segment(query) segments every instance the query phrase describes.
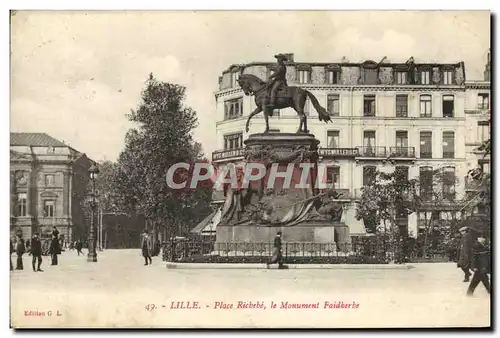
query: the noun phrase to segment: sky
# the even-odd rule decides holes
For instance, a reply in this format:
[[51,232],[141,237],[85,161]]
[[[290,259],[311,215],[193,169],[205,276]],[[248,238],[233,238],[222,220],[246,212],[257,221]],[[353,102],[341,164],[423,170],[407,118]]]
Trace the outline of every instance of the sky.
[[125,115],[139,104],[140,94],[150,71],[160,80],[184,85],[187,89],[186,105],[197,111],[199,126],[194,133],[195,139],[202,144],[207,158],[215,149],[215,92],[218,86],[218,76],[232,64],[259,61],[274,62],[273,54],[294,52],[296,61],[333,62],[341,60],[344,56],[351,62],[382,59],[386,55],[389,62],[404,62],[412,55],[417,62],[465,62],[467,80],[481,80],[490,43],[490,12],[480,11],[445,12],[379,11],[309,11],[305,12],[285,11],[176,11],[120,11],[110,12],[18,11],[11,19],[11,132],[44,132],[97,160],[116,160],[124,145],[124,136],[131,126]]

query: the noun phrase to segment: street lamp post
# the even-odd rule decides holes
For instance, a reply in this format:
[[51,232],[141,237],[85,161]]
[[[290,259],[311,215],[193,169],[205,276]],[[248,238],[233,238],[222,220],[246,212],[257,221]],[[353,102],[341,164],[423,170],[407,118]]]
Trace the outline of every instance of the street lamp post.
[[92,183],[91,204],[90,203],[91,208],[91,212],[90,229],[88,241],[88,253],[87,262],[97,262],[96,241],[96,237],[94,219],[95,215],[96,203],[95,180],[99,171],[99,170],[94,163],[89,169],[89,173],[90,179]]

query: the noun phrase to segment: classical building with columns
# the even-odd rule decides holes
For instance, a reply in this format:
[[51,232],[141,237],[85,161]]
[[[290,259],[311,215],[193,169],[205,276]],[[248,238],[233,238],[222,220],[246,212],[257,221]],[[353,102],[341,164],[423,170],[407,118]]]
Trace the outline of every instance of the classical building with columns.
[[[400,219],[401,225],[407,224],[410,235],[417,237],[430,213],[438,213],[440,219],[461,218],[460,213],[456,212],[456,205],[465,195],[465,178],[470,167],[468,163],[469,121],[468,114],[473,110],[477,113],[477,106],[466,102],[474,95],[469,90],[480,88],[480,96],[488,84],[476,84],[466,81],[464,62],[444,63],[427,62],[411,58],[394,63],[384,58],[379,62],[372,61],[352,62],[346,60],[326,62],[308,62],[296,61],[293,54],[288,54],[287,81],[289,85],[301,87],[313,93],[330,115],[333,122],[326,124],[318,120],[318,115],[309,99],[306,103],[305,111],[308,116],[308,129],[320,141],[319,160],[328,166],[328,182],[343,194],[344,210],[342,221],[349,226],[352,237],[367,235],[367,227],[362,221],[356,220],[356,204],[361,194],[361,188],[369,182],[374,168],[384,171],[402,170],[409,178],[418,178],[432,185],[432,172],[439,169],[451,178],[442,187],[443,191],[450,193],[451,202],[438,206],[430,200],[428,209],[413,213],[406,219]],[[275,66],[275,62],[253,62],[246,64],[230,65],[219,78],[219,90],[215,93],[217,122],[216,131],[219,150],[212,153],[212,162],[217,165],[224,165],[229,162],[238,164],[243,161],[244,140],[251,134],[265,131],[265,123],[261,113],[252,119],[249,132],[245,132],[245,123],[249,115],[256,107],[253,96],[245,96],[236,81],[240,73],[255,75],[266,81]],[[269,122],[272,132],[296,132],[299,122],[297,113],[290,108],[275,111]],[[222,193],[214,193],[213,202],[220,205],[224,200]],[[213,233],[216,221],[206,220],[206,230]],[[217,212],[212,217],[217,218]]]
[[88,170],[92,162],[86,155],[44,133],[10,133],[10,170],[11,192],[11,233],[21,229],[25,238],[29,238],[33,232],[46,230],[56,226],[65,239],[72,238],[73,233],[85,233],[86,224],[85,218],[82,207],[82,202],[85,198],[85,192],[89,179]]

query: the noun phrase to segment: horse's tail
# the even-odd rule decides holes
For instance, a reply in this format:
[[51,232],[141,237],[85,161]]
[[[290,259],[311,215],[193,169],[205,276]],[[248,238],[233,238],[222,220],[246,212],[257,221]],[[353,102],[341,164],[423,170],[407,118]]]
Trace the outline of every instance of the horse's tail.
[[310,92],[306,90],[305,91],[307,95],[311,101],[316,111],[317,111],[319,116],[319,120],[327,123],[332,121],[326,109],[322,107],[315,96]]

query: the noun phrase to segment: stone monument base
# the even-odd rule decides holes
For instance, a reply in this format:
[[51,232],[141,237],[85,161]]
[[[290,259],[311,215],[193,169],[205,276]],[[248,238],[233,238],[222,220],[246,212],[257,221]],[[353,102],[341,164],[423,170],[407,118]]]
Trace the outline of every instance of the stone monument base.
[[[278,230],[282,232],[282,244],[289,243],[300,247],[301,245],[314,246],[314,251],[347,251],[347,246],[350,242],[349,229],[344,223],[330,223],[322,224],[318,223],[312,224],[298,225],[290,227],[244,226],[230,226],[218,225],[216,229],[216,241],[215,245],[216,249],[228,248],[231,251],[239,251],[238,248],[247,244],[255,246],[262,245],[264,250],[271,250]],[[254,249],[247,248],[253,251]]]

